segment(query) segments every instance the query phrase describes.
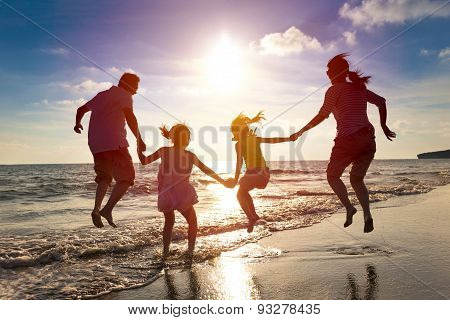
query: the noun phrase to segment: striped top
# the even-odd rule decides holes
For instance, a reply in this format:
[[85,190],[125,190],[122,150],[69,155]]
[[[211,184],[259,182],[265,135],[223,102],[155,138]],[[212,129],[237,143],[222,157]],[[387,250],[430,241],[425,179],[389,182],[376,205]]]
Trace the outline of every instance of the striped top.
[[345,82],[332,85],[325,94],[324,104],[318,113],[326,117],[327,119],[332,112],[337,122],[337,138],[345,137],[352,134],[365,127],[372,126],[367,115],[367,102],[371,103],[379,107],[386,102],[384,98],[367,89],[362,89],[356,85],[349,82]]

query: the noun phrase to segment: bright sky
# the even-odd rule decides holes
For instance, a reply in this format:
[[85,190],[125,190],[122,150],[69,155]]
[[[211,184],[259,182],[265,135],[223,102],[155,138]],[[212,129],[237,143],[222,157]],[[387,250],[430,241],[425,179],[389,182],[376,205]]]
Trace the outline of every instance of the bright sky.
[[[192,0],[188,1],[22,1],[0,0],[0,111],[0,164],[27,163],[68,163],[93,162],[87,144],[88,116],[83,121],[85,130],[81,136],[74,133],[73,128],[76,109],[99,92],[115,84],[123,71],[132,70],[141,76],[141,96],[134,96],[135,111],[141,126],[146,126],[146,138],[150,151],[165,143],[160,136],[152,134],[157,126],[184,121],[193,129],[193,141],[190,148],[208,163],[229,159],[232,146],[227,125],[241,110],[251,116],[264,109],[267,120],[264,127],[259,127],[259,134],[266,136],[288,135],[302,126],[319,111],[327,85],[326,64],[331,57],[342,52],[351,52],[350,61],[365,73],[373,76],[369,88],[387,99],[389,114],[388,124],[398,135],[396,142],[389,142],[382,135],[375,106],[369,106],[369,115],[378,132],[378,159],[414,158],[417,153],[450,148],[450,4],[442,7],[447,1],[434,0],[294,1],[285,0],[223,1]],[[335,121],[331,116],[326,122],[311,131],[295,152],[293,145],[267,146],[264,151],[269,160],[328,159],[335,133]],[[63,44],[22,16],[27,17],[44,29],[62,39]],[[434,11],[433,15],[402,34],[408,28]],[[68,48],[65,43],[87,57],[93,64]],[[306,97],[306,99],[285,113],[287,108]],[[134,138],[129,134],[129,143],[134,146]],[[166,111],[155,107],[150,100]]]

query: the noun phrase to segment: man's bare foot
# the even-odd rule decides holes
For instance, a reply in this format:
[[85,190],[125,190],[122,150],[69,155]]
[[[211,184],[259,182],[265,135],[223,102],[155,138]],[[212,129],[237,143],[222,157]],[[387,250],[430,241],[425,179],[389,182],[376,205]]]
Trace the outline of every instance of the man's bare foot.
[[100,215],[101,216],[107,220],[108,224],[114,228],[117,228],[117,226],[113,221],[112,215],[112,211],[106,211],[104,207],[99,213]]
[[250,219],[247,226],[247,232],[249,233],[253,232],[254,227],[256,223],[259,219],[260,218],[253,218],[255,219]]
[[369,233],[373,231],[374,229],[373,220],[374,219],[370,218],[365,221],[364,229],[364,233]]
[[346,220],[344,224],[344,228],[346,228],[352,224],[353,220],[352,220],[355,213],[356,215],[357,209],[355,207],[351,207],[353,208],[347,209]]
[[94,209],[91,214],[92,220],[93,223],[95,227],[100,228],[104,227],[103,223],[102,223],[100,214],[98,209]]

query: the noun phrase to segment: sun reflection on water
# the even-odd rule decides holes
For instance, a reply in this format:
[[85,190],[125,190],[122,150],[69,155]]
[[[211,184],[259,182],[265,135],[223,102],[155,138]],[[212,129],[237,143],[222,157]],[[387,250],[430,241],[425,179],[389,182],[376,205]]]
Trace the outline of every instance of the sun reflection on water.
[[211,193],[215,199],[214,204],[213,203],[214,209],[220,210],[222,214],[226,215],[235,214],[240,208],[239,204],[236,198],[236,189],[229,189],[217,184],[210,184],[207,188]]
[[224,300],[233,299],[245,300],[252,299],[260,299],[260,293],[256,282],[252,275],[248,270],[248,266],[240,259],[225,258],[221,257],[214,262],[214,266],[208,274],[207,279],[204,279],[202,289],[204,299],[220,299]]

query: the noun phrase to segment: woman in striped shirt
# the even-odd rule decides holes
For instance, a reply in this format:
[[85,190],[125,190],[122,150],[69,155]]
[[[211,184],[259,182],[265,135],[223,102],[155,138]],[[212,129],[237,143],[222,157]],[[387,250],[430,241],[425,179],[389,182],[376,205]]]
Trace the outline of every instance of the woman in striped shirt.
[[349,62],[345,59],[348,54],[340,54],[329,60],[327,73],[332,85],[326,92],[324,103],[318,114],[304,127],[290,138],[297,139],[305,132],[321,123],[332,113],[337,121],[337,133],[327,169],[327,178],[331,187],[347,210],[346,220],[344,227],[352,225],[352,217],[357,211],[348,198],[348,193],[345,185],[341,179],[341,175],[351,163],[350,182],[361,205],[364,213],[364,232],[368,233],[374,229],[372,216],[370,212],[368,191],[364,183],[364,178],[376,152],[375,131],[367,116],[367,102],[376,105],[379,110],[381,126],[386,137],[391,140],[397,136],[386,126],[387,113],[385,99],[365,88],[371,76],[363,77],[359,71],[349,71]]

